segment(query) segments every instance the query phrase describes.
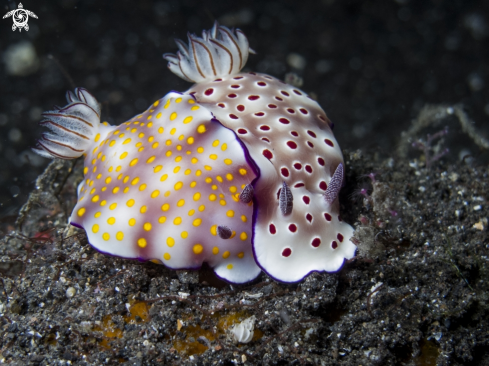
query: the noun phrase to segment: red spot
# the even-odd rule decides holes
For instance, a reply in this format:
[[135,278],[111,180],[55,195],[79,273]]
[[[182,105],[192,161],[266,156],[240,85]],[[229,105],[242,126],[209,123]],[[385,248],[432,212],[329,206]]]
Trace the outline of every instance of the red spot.
[[261,127],[260,125],[260,129],[264,131],[269,131],[270,129],[270,127],[266,125],[262,125]]
[[290,132],[292,136],[297,137],[298,137],[298,133],[296,131],[292,131]]
[[334,143],[330,140],[329,139],[325,139],[324,142],[328,145],[332,147],[334,147]]
[[282,252],[282,256],[287,257],[289,257],[290,256],[292,252],[290,248],[285,248]]
[[255,72],[249,72],[249,74],[253,75],[257,75],[256,74]]
[[279,101],[283,101],[283,99],[277,96],[274,98]]
[[265,82],[263,82],[261,81],[257,83],[257,85],[263,87],[267,85]]
[[321,121],[326,122],[326,120],[323,116],[319,115],[318,116],[318,117]]
[[305,204],[309,204],[310,202],[310,198],[307,196],[303,196],[302,198]]
[[287,112],[292,113],[290,114],[295,114],[295,110],[291,108],[287,108]]
[[247,130],[242,128],[241,128],[236,131],[240,134],[247,134]]
[[326,221],[330,221],[332,220],[332,216],[328,213],[324,213],[324,218],[325,216]]
[[318,248],[321,243],[321,242],[320,238],[317,238],[313,239],[313,240],[311,244],[312,246]]
[[283,167],[282,169],[281,167],[281,174],[285,177],[289,177],[289,170],[287,168]]
[[277,107],[277,106],[273,104],[269,104],[268,107],[272,109],[278,108]]
[[239,77],[235,77],[232,79],[237,80],[243,79],[243,77],[241,76],[237,76]]
[[243,112],[245,109],[246,108],[242,105],[238,105],[237,108],[238,111]]
[[247,97],[249,98],[248,99],[252,101],[257,100],[261,97],[257,95],[251,95]]
[[263,137],[263,138],[260,139],[267,142],[270,143],[270,140],[267,138]]
[[304,187],[304,183],[298,183],[293,186],[296,188]]
[[309,113],[306,109],[302,108],[299,109],[302,114],[307,115]]
[[210,89],[205,90],[204,94],[207,96],[209,96],[213,94],[214,90],[213,88],[208,88]]
[[312,222],[312,218],[313,219],[311,214],[307,213],[309,214],[306,214],[306,219],[310,222]]
[[338,245],[336,241],[333,241],[331,245],[332,248],[335,249],[339,246]]
[[319,185],[319,187],[320,189],[325,191],[327,189],[327,185],[325,181],[321,181]]
[[297,226],[294,224],[290,224],[288,227],[289,231],[293,232],[294,234],[297,230]]
[[228,94],[228,98],[235,98],[238,96],[236,94],[232,93],[230,94]]
[[225,105],[222,103],[218,103],[217,105],[221,108],[225,108]]
[[267,149],[266,149],[264,150],[263,150],[262,154],[267,158],[270,160],[274,157],[273,156],[272,152]]
[[218,79],[214,80],[214,82],[219,82],[223,80],[221,79]]
[[341,222],[342,221],[341,216],[338,216],[338,220]]
[[294,163],[294,165],[293,165],[295,169],[300,170],[302,168],[302,164],[298,163]]
[[308,173],[312,173],[313,170],[311,166],[309,165],[307,165],[306,164],[305,169]]
[[280,193],[282,188],[279,188],[276,195],[277,196],[277,200],[279,200],[280,196]]
[[240,88],[240,85],[231,85],[231,88],[236,89]]
[[311,137],[316,138],[317,137],[315,133],[313,131],[309,130],[307,130],[307,132]]
[[308,146],[312,148],[314,147],[314,144],[312,142],[308,141],[307,142]]
[[337,234],[337,239],[341,242],[343,242],[344,237],[342,237],[344,236],[340,233]]
[[322,157],[318,157],[318,164],[322,166],[326,165],[325,164],[325,162],[323,158]]
[[276,228],[274,224],[270,224],[269,227],[269,232],[272,234],[276,234]]
[[258,112],[253,115],[258,116],[260,117],[265,115],[265,113],[263,112]]
[[288,97],[291,95],[285,91],[281,91],[281,94]]
[[[232,119],[238,119],[238,117],[237,116],[233,114],[229,114],[229,117]],[[241,131],[240,133],[242,133]],[[245,131],[244,133],[246,133]]]
[[295,149],[297,148],[297,144],[293,141],[287,141],[287,145],[290,147],[288,148]]
[[291,122],[286,118],[280,118],[279,121],[280,122],[283,124],[288,124]]
[[298,95],[302,95],[303,94],[299,91],[294,89],[293,92]]

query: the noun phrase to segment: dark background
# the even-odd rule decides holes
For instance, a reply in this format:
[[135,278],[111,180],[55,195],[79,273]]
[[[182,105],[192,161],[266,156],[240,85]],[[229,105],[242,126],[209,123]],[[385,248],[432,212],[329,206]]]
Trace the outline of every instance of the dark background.
[[[335,124],[335,134],[343,149],[376,148],[387,156],[393,155],[402,131],[407,130],[420,108],[427,103],[462,103],[484,137],[489,137],[489,125],[485,123],[489,114],[488,68],[489,42],[489,2],[460,0],[438,1],[355,1],[335,0],[293,1],[285,0],[253,2],[224,0],[206,1],[181,0],[159,1],[112,1],[74,0],[44,1],[24,0],[24,8],[33,11],[39,18],[29,20],[30,31],[12,31],[12,18],[0,19],[0,162],[0,217],[14,214],[24,202],[36,179],[48,162],[29,152],[41,130],[37,125],[42,111],[65,104],[64,92],[72,87],[56,62],[47,57],[52,54],[77,86],[85,86],[104,104],[102,117],[114,125],[125,121],[171,90],[184,91],[191,86],[167,70],[161,53],[177,51],[173,38],[186,38],[186,31],[198,33],[211,27],[215,19],[228,26],[240,27],[249,37],[250,45],[258,53],[251,56],[245,69],[268,73],[282,79],[287,72],[294,71],[304,79],[303,90],[314,94]],[[446,158],[454,161],[469,152],[484,163],[484,155],[461,132],[457,123],[448,121],[450,128],[447,144],[451,151]],[[2,15],[17,7],[17,2],[1,0]],[[26,64],[19,68],[19,55],[24,57]]]

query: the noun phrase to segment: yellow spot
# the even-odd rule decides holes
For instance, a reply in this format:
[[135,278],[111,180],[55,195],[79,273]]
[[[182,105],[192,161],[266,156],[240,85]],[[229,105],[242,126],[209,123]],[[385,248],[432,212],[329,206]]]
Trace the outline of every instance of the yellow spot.
[[210,194],[209,196],[209,200],[211,201],[215,201],[217,198],[218,197],[214,194]]
[[234,177],[233,176],[231,173],[227,173],[226,175],[226,179],[230,181],[233,180]]
[[176,147],[178,151],[181,151],[182,150],[182,146],[181,145],[177,145]]
[[160,192],[159,190],[154,190],[151,194],[151,198],[155,198],[159,196]]
[[230,159],[224,159],[224,163],[227,165],[231,165],[232,164],[232,160]]
[[183,186],[183,183],[182,182],[178,182],[174,185],[174,189],[176,190],[180,190]]
[[183,159],[181,158],[183,157],[179,156],[175,158],[175,162],[179,162]]
[[126,156],[127,158],[128,152],[125,152],[120,155],[120,159],[124,159]]
[[109,145],[111,147],[115,145],[116,143],[116,141],[114,140],[112,140]]
[[167,151],[165,155],[168,157],[170,157],[172,155],[172,151]]
[[157,173],[162,170],[163,166],[161,165],[157,165],[159,166],[154,167],[154,173]]
[[160,181],[165,181],[168,177],[167,173],[166,175],[165,173],[160,179]]
[[113,225],[116,221],[117,220],[113,217],[110,217],[107,221],[107,222],[109,225]]
[[160,145],[158,144],[160,143],[156,142],[152,144],[152,148],[155,149]]
[[197,244],[193,246],[193,252],[196,254],[201,254],[203,251],[203,246],[201,244]]
[[169,253],[165,253],[163,256],[164,259],[166,260],[170,260],[171,259],[171,255]]
[[171,193],[170,191],[166,191],[164,195],[165,197],[169,197]]
[[134,146],[139,147],[142,145],[142,142],[139,142]]
[[206,132],[206,128],[205,125],[199,125],[197,129],[197,132],[201,134]]
[[215,154],[211,154],[209,157],[210,159],[215,160],[219,157]]
[[88,172],[88,167],[85,167],[84,170],[84,174],[87,174]]
[[195,172],[196,176],[200,176],[202,173],[202,171],[200,170],[196,170],[196,174]]
[[157,101],[153,103],[153,106],[156,107],[159,105],[159,101]]
[[141,138],[142,138],[146,135],[145,134],[141,132],[142,133],[139,133],[138,137]]
[[177,98],[175,101],[175,103],[180,103],[182,100],[182,98]]
[[245,215],[241,215],[241,220],[246,223],[247,221],[247,217]]
[[117,135],[121,132],[118,130],[117,130],[112,134]]
[[[200,109],[199,108],[199,106],[194,106],[190,109],[193,111]],[[189,102],[190,104],[190,101]]]
[[211,188],[213,190],[217,190],[217,185],[212,185]]
[[170,115],[170,120],[172,121],[176,119],[177,118],[177,114],[178,113],[174,112]]
[[105,206],[107,202],[108,201],[104,200],[100,202],[101,207],[102,206]]
[[202,147],[198,147],[197,150],[198,153],[203,153],[204,152],[204,148]]
[[147,206],[145,206],[143,205],[140,210],[140,213],[144,213],[143,214],[147,212]]
[[195,101],[193,99],[189,99],[188,102],[190,104],[195,104]]
[[124,188],[123,193],[127,193],[129,191],[129,187],[125,187],[127,188]]
[[232,210],[228,210],[226,214],[228,217],[234,217],[234,211]]
[[146,162],[147,164],[152,163],[155,159],[156,157],[155,156],[151,156]]
[[116,169],[116,172],[119,172],[122,168],[122,166],[118,166]]
[[137,130],[137,128],[133,128],[132,130],[131,128],[131,133],[135,133]]
[[226,201],[222,199],[219,201],[220,205],[225,206],[226,205]]
[[184,173],[186,175],[192,174],[191,173],[191,169],[186,169]]
[[243,241],[245,241],[248,237],[246,233],[244,232],[243,231],[240,235],[240,239]]
[[159,223],[162,224],[166,222],[166,218],[165,216],[161,216],[158,220]]
[[226,259],[230,256],[230,252],[229,251],[225,251],[222,256],[225,260]]
[[195,213],[195,211],[196,210],[192,209],[188,211],[188,215],[190,216],[193,216]]
[[217,177],[216,175],[216,180],[218,180],[221,184],[223,181],[222,177],[218,175]]
[[219,140],[215,140],[214,142],[213,140],[212,146],[215,147],[219,145],[220,141]]
[[211,225],[210,231],[212,235],[216,236],[217,234],[217,225],[213,225],[212,227]]
[[103,176],[101,175],[103,174],[99,173],[96,178],[97,179],[99,179]]
[[100,133],[97,133],[96,137],[95,138],[95,142],[98,142],[100,138]]
[[170,132],[171,135],[174,135],[176,131],[176,128],[172,128]]
[[181,168],[182,167],[178,166],[173,169],[173,173],[175,173],[175,174],[179,172]]
[[94,224],[92,227],[92,231],[93,233],[97,233],[99,230],[99,226],[98,224]]
[[196,164],[198,161],[198,159],[194,157],[194,158],[191,159],[191,163],[194,164]]
[[135,203],[135,200],[133,199],[129,199],[126,203],[126,204],[128,207],[132,207]]
[[193,180],[190,184],[190,187],[193,188],[195,187],[197,183],[194,181]]
[[215,256],[216,255],[219,253],[219,248],[217,247],[213,247],[212,252]]
[[186,124],[190,123],[193,119],[193,117],[191,116],[189,116],[187,117],[183,120],[184,125],[185,124]]
[[223,146],[222,144],[221,149],[222,151],[226,151],[227,149],[227,144],[225,143],[223,143]]
[[127,144],[131,142],[131,138],[128,138],[123,141],[123,145]]
[[195,140],[194,139],[193,137],[189,137],[187,140],[187,143],[191,145],[192,144],[193,144]]
[[188,236],[188,232],[184,231],[181,233],[181,237],[184,239],[186,239]]
[[113,166],[110,166],[108,170],[108,172],[112,172],[113,170]]
[[[158,132],[158,133],[162,134],[164,132],[164,128],[163,127],[159,127]],[[158,116],[161,116],[161,114],[160,112],[157,116],[157,118],[160,118]]]
[[206,184],[207,183],[211,183],[212,182],[212,178],[208,177],[205,179]]
[[92,202],[97,202],[99,200],[99,196],[97,195],[96,195],[92,198]]
[[105,180],[105,182],[106,184],[110,184],[112,180],[112,178],[111,177],[107,177]]
[[181,207],[185,204],[185,200],[184,199],[180,199],[177,203],[178,208],[179,207]]
[[108,233],[104,233],[102,236],[102,238],[106,241],[108,241],[110,239],[110,235]]
[[233,264],[228,264],[227,267],[227,269],[231,270],[233,268]]
[[235,193],[237,192],[237,188],[234,186],[230,186],[229,191],[234,194]]
[[86,211],[86,209],[84,208],[80,208],[77,212],[78,216],[82,217]]
[[143,229],[146,231],[150,231],[152,228],[152,227],[151,223],[146,223],[143,225]]
[[201,212],[205,210],[205,205],[200,205],[198,209],[200,213]]
[[194,194],[193,197],[194,201],[198,201],[201,197],[201,194],[198,192]]
[[212,170],[212,167],[207,165],[204,166],[205,170],[209,170],[208,171]]
[[133,218],[131,218],[128,222],[128,223],[130,226],[134,226],[136,224],[136,220]]
[[145,184],[141,184],[143,185],[140,185],[139,189],[140,191],[144,191],[147,187],[147,185]]
[[129,165],[132,166],[136,165],[138,161],[138,158],[136,158],[132,160],[131,161]]
[[127,176],[123,179],[123,183],[126,183],[128,181],[130,177],[128,176]]
[[246,169],[242,168],[240,170],[239,168],[239,173],[242,175],[246,175],[247,173]]
[[95,219],[96,218],[99,218],[101,216],[101,212],[98,212],[94,214]]
[[193,225],[197,227],[201,225],[202,221],[202,219],[198,218],[193,221]]
[[170,209],[170,205],[167,203],[166,203],[162,205],[161,210],[164,211],[168,211]]
[[146,239],[145,238],[141,238],[139,239],[138,239],[137,243],[139,247],[144,248],[146,247],[147,243]]
[[116,239],[120,241],[122,241],[124,237],[124,236],[123,232],[120,231],[116,233]]
[[173,220],[173,224],[175,225],[179,225],[183,222],[182,221],[181,217],[177,217]]
[[166,242],[169,247],[173,247],[175,243],[175,241],[172,237],[168,237],[166,241]]

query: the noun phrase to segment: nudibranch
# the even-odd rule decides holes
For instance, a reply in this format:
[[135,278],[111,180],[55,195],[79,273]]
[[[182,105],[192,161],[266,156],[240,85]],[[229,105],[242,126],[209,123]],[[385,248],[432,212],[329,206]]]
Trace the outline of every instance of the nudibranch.
[[332,125],[322,108],[304,92],[271,76],[252,72],[240,73],[251,51],[246,36],[238,29],[233,31],[216,23],[210,31],[204,31],[202,37],[189,35],[189,46],[177,39],[179,51],[176,55],[164,54],[170,70],[187,81],[196,83],[184,94],[195,96],[197,102],[212,113],[222,125],[234,131],[246,147],[259,172],[259,176],[253,183],[254,206],[252,243],[256,261],[263,270],[276,279],[285,282],[297,282],[313,271],[337,271],[346,259],[353,258],[356,247],[350,240],[354,228],[341,221],[337,196],[342,185],[344,173],[342,153],[332,131]]
[[100,105],[89,92],[81,88],[67,94],[68,105],[43,114],[42,124],[53,132],[43,134],[34,151],[45,157],[69,159],[84,156],[84,179],[78,187],[78,200],[70,219],[71,224],[85,229],[91,245],[101,252],[121,257],[156,261],[175,269],[197,269],[206,261],[222,279],[235,283],[244,283],[255,279],[262,270],[282,282],[297,282],[313,271],[337,271],[346,259],[353,258],[356,247],[350,240],[354,228],[340,220],[338,194],[343,184],[344,168],[342,155],[331,129],[331,124],[322,108],[304,92],[267,75],[241,72],[251,51],[246,36],[239,30],[232,30],[216,24],[200,37],[189,35],[189,46],[178,40],[178,55],[165,54],[171,71],[194,85],[184,93],[171,92],[150,106],[145,112],[118,126],[100,122]]

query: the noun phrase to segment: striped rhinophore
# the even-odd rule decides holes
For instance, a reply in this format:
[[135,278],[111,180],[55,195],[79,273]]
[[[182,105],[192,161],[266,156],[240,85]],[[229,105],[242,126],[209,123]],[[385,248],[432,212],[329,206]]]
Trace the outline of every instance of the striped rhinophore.
[[36,146],[33,150],[40,155],[46,157],[51,158],[72,159],[80,156],[87,151],[98,134],[100,127],[100,105],[94,97],[86,90],[82,88],[77,88],[74,93],[68,90],[66,97],[69,104],[61,108],[56,107],[54,110],[42,113],[43,120],[39,123],[52,131],[43,133]]

